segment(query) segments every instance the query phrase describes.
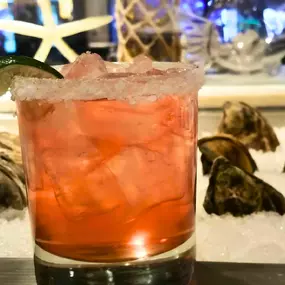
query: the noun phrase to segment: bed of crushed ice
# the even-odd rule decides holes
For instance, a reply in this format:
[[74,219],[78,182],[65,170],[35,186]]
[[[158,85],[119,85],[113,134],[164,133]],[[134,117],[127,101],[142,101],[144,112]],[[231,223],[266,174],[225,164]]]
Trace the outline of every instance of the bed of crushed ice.
[[[285,218],[273,213],[260,213],[242,218],[234,218],[229,215],[221,217],[206,214],[202,206],[208,184],[208,177],[202,176],[202,169],[200,161],[200,153],[198,153],[197,214],[197,228],[196,232],[197,246],[197,259],[201,261],[245,262],[278,263],[285,263]],[[32,257],[33,247],[30,228],[28,211],[20,212],[9,210],[0,213],[0,257]],[[263,179],[285,195],[285,174],[281,173],[283,167],[285,162],[285,127],[283,128],[275,129],[281,145],[275,153],[262,153],[251,150],[252,155],[258,164],[259,170],[256,175]]]
[[[197,260],[202,261],[237,262],[262,263],[285,263],[285,217],[274,213],[259,213],[248,216],[244,218],[234,218],[230,215],[219,217],[215,215],[208,215],[202,207],[208,185],[208,177],[203,177],[201,164],[198,160],[197,203],[197,219],[196,217],[197,229],[196,235],[197,243]],[[285,161],[285,127],[275,129],[281,144],[275,153],[264,153],[251,150],[250,151],[258,166],[259,171],[254,174],[259,177],[274,187],[285,196],[285,175],[282,171]]]

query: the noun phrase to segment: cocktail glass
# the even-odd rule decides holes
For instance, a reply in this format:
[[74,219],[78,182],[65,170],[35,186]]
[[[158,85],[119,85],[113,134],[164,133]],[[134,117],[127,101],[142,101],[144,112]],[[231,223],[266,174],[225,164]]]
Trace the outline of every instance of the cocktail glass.
[[108,72],[71,79],[48,79],[16,78],[11,91],[17,103],[18,117],[23,159],[27,183],[30,215],[35,245],[35,268],[38,285],[63,284],[189,284],[191,280],[194,240],[197,119],[197,94],[202,82],[202,69],[193,66],[169,63],[153,63],[151,68],[143,62],[129,66],[125,64],[106,64]]

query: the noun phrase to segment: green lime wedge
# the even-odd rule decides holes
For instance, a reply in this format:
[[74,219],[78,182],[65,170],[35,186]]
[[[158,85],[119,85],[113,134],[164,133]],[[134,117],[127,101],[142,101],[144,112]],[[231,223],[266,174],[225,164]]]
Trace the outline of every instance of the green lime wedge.
[[14,77],[15,76],[29,77],[40,78],[58,78],[60,79],[64,77],[56,70],[47,64],[44,63],[29,57],[23,56],[0,56],[0,95],[3,95],[9,88]]

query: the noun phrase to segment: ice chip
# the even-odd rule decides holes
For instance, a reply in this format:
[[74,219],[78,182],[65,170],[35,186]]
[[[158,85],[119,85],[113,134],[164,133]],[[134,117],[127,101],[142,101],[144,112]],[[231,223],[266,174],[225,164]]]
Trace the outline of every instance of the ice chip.
[[119,63],[119,64],[115,62],[111,62],[105,61],[105,65],[109,73],[123,73],[127,72],[127,70],[129,66],[129,64],[127,63]]
[[152,70],[153,66],[152,64],[152,60],[144,55],[140,55],[136,57],[133,62],[127,70],[127,72],[134,73],[145,73],[151,70]]
[[65,78],[68,79],[75,79],[87,77],[90,78],[95,78],[106,73],[107,73],[107,69],[103,60],[100,56],[96,54],[86,53],[79,56],[74,63],[71,64],[71,66],[66,67],[66,71]]

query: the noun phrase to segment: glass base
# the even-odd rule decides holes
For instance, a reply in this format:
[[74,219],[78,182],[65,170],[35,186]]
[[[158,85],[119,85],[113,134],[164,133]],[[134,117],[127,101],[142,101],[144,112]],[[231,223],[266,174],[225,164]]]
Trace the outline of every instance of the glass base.
[[106,266],[102,267],[82,266],[57,266],[54,264],[48,264],[35,257],[34,263],[35,263],[36,280],[38,285],[119,285],[144,285],[148,284],[155,285],[190,285],[191,283],[194,269],[194,262],[190,252],[184,256],[172,260],[153,263],[148,263],[125,266]]
[[34,259],[36,279],[38,285],[144,285],[148,284],[155,285],[191,285],[194,269],[194,248],[193,244],[194,236],[191,239],[179,247],[167,253],[146,260],[120,263],[87,263],[69,260],[53,256],[37,247],[35,251],[36,254]]

